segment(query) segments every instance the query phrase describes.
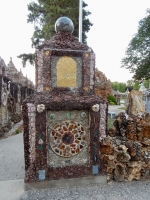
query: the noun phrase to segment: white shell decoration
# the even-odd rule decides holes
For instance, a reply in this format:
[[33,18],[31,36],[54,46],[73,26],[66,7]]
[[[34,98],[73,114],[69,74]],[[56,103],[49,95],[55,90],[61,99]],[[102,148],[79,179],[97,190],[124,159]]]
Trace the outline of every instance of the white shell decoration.
[[42,145],[44,143],[42,139],[41,140],[40,138],[38,143]]
[[44,104],[40,104],[38,105],[37,106],[37,111],[38,113],[42,113],[44,111],[45,107],[45,105]]
[[99,110],[99,104],[96,104],[92,106],[92,110],[95,112],[98,112]]

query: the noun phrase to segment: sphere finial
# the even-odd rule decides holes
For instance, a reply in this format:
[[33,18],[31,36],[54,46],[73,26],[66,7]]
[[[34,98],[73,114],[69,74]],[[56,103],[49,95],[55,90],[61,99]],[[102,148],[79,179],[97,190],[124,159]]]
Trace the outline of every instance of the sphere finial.
[[67,17],[62,17],[58,18],[55,24],[55,30],[56,32],[61,31],[68,32],[72,33],[74,29],[74,25],[71,19]]

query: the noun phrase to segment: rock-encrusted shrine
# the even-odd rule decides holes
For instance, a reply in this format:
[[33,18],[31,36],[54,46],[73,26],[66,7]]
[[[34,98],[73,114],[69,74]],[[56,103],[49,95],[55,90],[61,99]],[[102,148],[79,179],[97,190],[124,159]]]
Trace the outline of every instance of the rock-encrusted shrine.
[[43,180],[78,177],[100,174],[103,167],[103,165],[100,160],[100,155],[99,148],[101,138],[106,137],[107,110],[108,108],[107,102],[101,98],[95,95],[94,90],[95,56],[95,55],[91,48],[77,41],[77,40],[72,34],[74,26],[71,20],[66,17],[62,17],[57,20],[55,25],[56,35],[48,41],[37,47],[35,55],[36,71],[36,92],[26,99],[23,104],[24,136],[25,164],[25,182],[30,182]]

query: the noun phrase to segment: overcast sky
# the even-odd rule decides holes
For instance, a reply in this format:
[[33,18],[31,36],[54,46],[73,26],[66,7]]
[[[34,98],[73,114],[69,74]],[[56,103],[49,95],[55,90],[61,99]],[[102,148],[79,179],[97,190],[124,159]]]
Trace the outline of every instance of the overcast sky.
[[[89,18],[93,25],[93,26],[88,34],[88,44],[94,51],[96,55],[96,67],[106,75],[106,77],[112,81],[125,82],[130,79],[132,76],[127,69],[120,68],[120,64],[121,60],[125,55],[125,51],[132,37],[137,31],[138,23],[141,19],[145,17],[147,7],[150,8],[150,1],[148,0],[105,0],[84,0],[88,5],[87,9],[92,13]],[[0,57],[4,59],[5,63],[8,64],[11,56],[15,65],[17,69],[22,68],[21,60],[17,58],[17,55],[24,53],[34,52],[35,50],[31,48],[31,39],[33,32],[33,25],[27,23],[27,13],[28,15],[27,5],[32,1],[28,0],[15,0],[11,1],[0,1]],[[34,67],[29,65],[24,69],[22,69],[22,72],[34,81]]]

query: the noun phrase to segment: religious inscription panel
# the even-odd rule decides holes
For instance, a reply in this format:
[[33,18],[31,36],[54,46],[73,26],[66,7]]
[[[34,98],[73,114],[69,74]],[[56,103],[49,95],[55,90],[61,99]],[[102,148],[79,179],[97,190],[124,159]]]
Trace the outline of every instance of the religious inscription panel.
[[56,56],[52,56],[51,63],[51,72],[52,87],[69,87],[71,88],[78,87],[76,88],[81,87],[82,83],[82,59],[79,57],[74,57],[64,56],[60,57]]
[[87,110],[83,110],[79,111],[78,110],[75,110],[71,111],[49,111],[47,112],[48,132],[48,142],[49,146],[48,151],[48,163],[50,167],[61,167],[77,165],[88,165],[89,161],[88,145],[89,137],[89,114]]

